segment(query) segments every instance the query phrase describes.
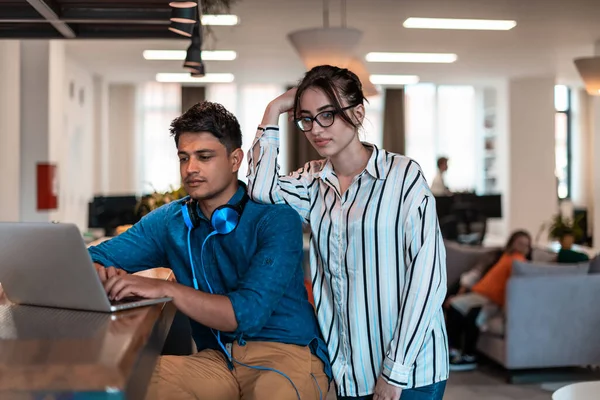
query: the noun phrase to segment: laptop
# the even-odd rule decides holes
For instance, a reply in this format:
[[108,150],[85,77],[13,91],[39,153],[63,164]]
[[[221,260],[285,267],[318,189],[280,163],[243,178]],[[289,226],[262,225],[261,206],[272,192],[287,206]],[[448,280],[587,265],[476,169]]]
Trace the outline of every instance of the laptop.
[[12,303],[102,312],[113,312],[171,301],[171,297],[153,299],[133,298],[115,302],[110,301],[98,276],[79,230],[73,223],[0,223],[0,283],[8,298]]

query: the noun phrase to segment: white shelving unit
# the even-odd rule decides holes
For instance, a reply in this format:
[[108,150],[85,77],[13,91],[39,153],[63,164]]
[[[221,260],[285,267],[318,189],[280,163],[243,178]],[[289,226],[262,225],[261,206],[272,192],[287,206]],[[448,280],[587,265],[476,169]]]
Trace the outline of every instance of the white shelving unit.
[[490,88],[484,88],[482,97],[483,107],[483,120],[477,123],[482,124],[483,147],[482,152],[483,158],[482,163],[483,169],[481,186],[483,194],[499,193],[498,187],[497,152],[498,147],[497,120],[496,93],[494,89]]

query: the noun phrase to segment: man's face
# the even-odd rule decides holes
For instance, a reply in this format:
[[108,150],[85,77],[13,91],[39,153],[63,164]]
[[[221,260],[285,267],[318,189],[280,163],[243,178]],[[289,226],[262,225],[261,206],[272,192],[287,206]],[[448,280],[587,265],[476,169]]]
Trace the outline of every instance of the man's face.
[[440,168],[439,168],[441,172],[443,172],[447,171],[448,167],[447,160],[445,160],[440,163]]
[[242,149],[237,149],[228,154],[225,146],[214,136],[209,132],[192,133],[186,132],[180,135],[178,143],[178,155],[180,162],[180,172],[183,185],[187,193],[195,200],[206,200],[217,196],[221,193],[235,180],[243,157]]
[[564,234],[561,239],[560,242],[562,248],[567,249],[571,249],[575,241],[575,239],[574,235],[570,234]]

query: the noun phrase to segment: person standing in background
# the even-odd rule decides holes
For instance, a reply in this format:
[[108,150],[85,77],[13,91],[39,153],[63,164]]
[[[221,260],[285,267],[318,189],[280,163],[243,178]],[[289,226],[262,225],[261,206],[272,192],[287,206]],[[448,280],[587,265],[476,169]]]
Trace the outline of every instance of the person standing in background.
[[438,170],[431,184],[431,191],[434,196],[449,196],[453,194],[448,188],[445,183],[444,179],[444,175],[448,169],[448,158],[444,157],[440,157],[437,161]]

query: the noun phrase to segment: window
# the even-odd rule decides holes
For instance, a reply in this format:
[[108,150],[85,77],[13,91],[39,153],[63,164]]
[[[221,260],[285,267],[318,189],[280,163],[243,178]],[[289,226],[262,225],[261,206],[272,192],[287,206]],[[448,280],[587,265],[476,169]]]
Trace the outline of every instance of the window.
[[143,85],[139,90],[138,114],[140,123],[139,148],[141,149],[139,157],[140,165],[138,183],[138,192],[145,194],[157,191],[169,191],[180,187],[181,182],[177,152],[174,140],[169,133],[170,122],[181,114],[181,86],[177,84],[170,84],[150,82]]
[[[166,191],[180,187],[179,161],[173,138],[169,134],[170,122],[181,114],[181,85],[150,82],[141,87],[139,92],[138,111],[141,132],[139,136],[140,154],[139,192]],[[270,101],[284,92],[284,87],[270,84],[254,84],[238,85],[234,83],[212,84],[206,86],[206,100],[220,103],[237,117],[242,131],[244,157],[238,175],[239,180],[246,181],[247,164],[246,155],[255,137],[256,128],[261,121],[265,109]],[[286,174],[287,140],[286,127],[284,123],[280,127],[280,152],[279,159],[282,174]],[[282,116],[281,123],[286,119]]]
[[471,86],[439,86],[437,92],[437,139],[436,156],[445,156],[449,158],[448,163],[449,167],[446,175],[446,184],[454,191],[475,191],[477,175],[477,157],[478,152],[475,126],[476,122],[475,111],[475,89]]
[[449,158],[449,168],[445,180],[452,191],[475,190],[477,175],[477,145],[475,125],[476,121],[475,112],[475,89],[471,86],[436,86],[432,84],[419,84],[406,86],[406,155],[418,162],[422,169],[428,182],[432,181],[437,171],[437,157],[444,156]]
[[365,103],[365,118],[363,122],[363,127],[359,134],[360,139],[363,141],[374,144],[380,148],[382,147],[383,139],[383,125],[384,103],[384,95],[381,90],[379,94],[369,97]]
[[563,85],[556,85],[554,92],[554,100],[556,113],[555,116],[555,173],[557,184],[557,194],[559,199],[566,199],[570,198],[571,193],[571,131],[570,127],[571,117],[570,91],[568,87]]
[[[212,84],[207,86],[207,100],[223,104],[226,108],[236,116],[240,124],[242,135],[242,148],[244,152],[244,159],[240,167],[237,178],[246,183],[247,165],[247,153],[251,146],[254,140],[257,127],[261,121],[266,107],[270,101],[284,92],[284,87],[273,84],[241,84],[229,83],[227,84]],[[285,119],[280,119],[280,153],[278,160],[281,167],[280,174],[286,174],[287,146],[287,136],[285,124],[281,124]]]
[[423,171],[428,182],[432,181],[436,173],[437,168],[436,163],[437,156],[436,145],[436,125],[434,116],[436,112],[436,87],[432,84],[420,84],[405,86],[405,112],[406,120],[405,151],[407,156],[412,158],[419,163]]
[[[257,127],[261,123],[264,112],[269,102],[284,92],[285,88],[279,85],[273,84],[244,84],[239,89],[239,100],[240,98],[238,117],[243,134],[244,161],[241,166],[238,175],[240,180],[246,181],[247,169],[247,161],[246,156],[254,140]],[[286,127],[283,121],[285,120],[283,116],[280,120],[280,152],[278,158],[278,162],[280,166],[280,174],[286,174],[287,157],[287,136]]]

